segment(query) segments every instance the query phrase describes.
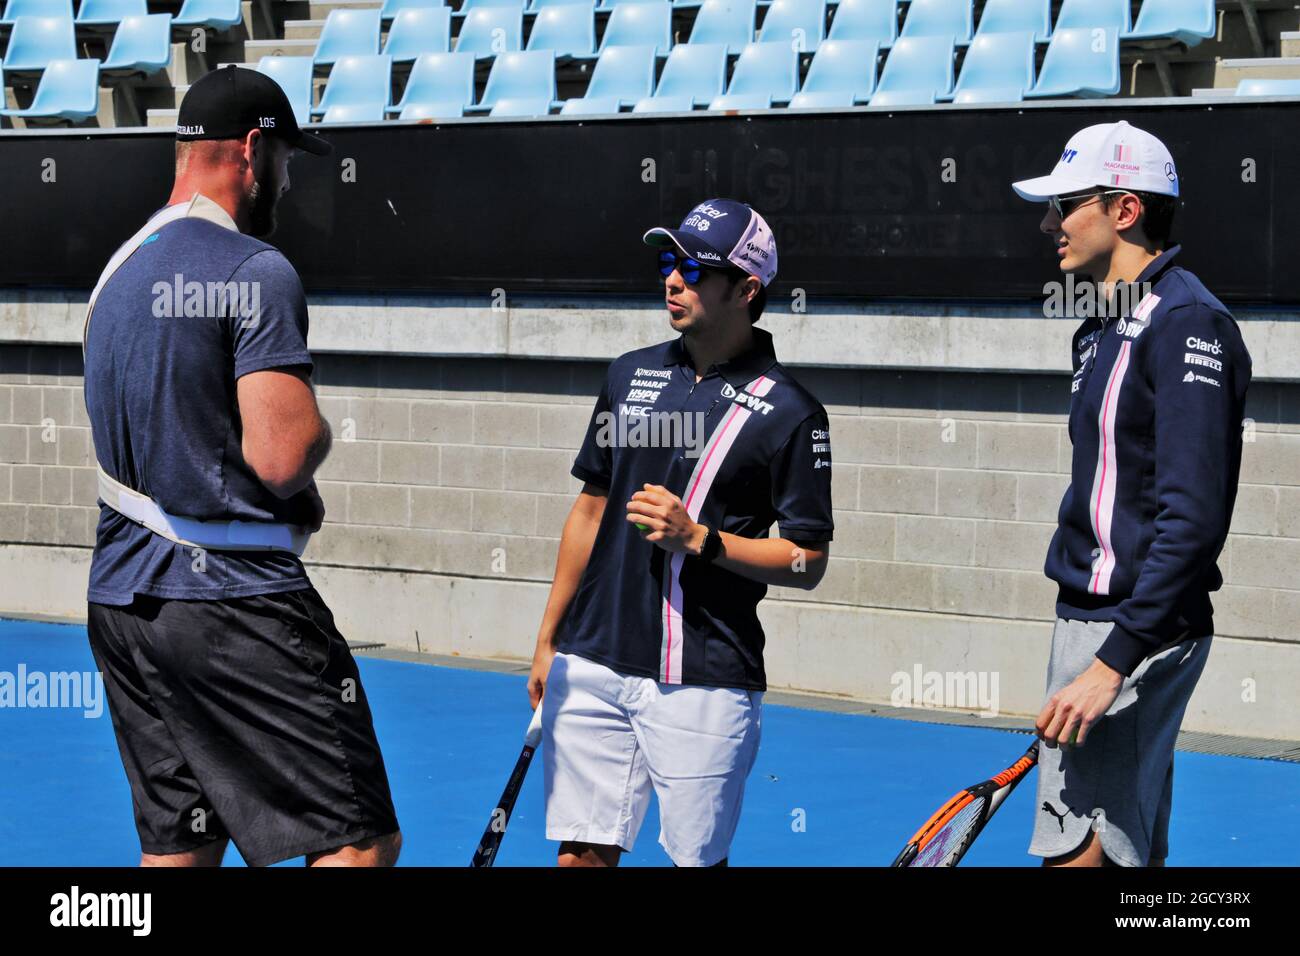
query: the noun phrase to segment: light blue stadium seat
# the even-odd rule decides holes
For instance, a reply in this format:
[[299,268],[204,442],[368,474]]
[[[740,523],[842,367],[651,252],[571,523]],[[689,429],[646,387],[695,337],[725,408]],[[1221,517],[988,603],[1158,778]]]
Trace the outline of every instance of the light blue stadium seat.
[[898,0],[842,0],[836,7],[827,38],[833,40],[851,40],[872,41],[883,47],[889,47],[898,36]]
[[463,0],[460,6],[455,12],[456,17],[467,17],[470,12],[477,9],[483,9],[495,7],[512,7],[517,5],[522,7],[526,5],[526,0]]
[[380,54],[341,56],[336,60],[331,70],[319,105],[313,108],[312,113],[324,114],[323,122],[365,122],[382,120],[390,100],[391,90],[391,57]]
[[676,45],[670,53],[653,98],[672,97],[689,97],[693,105],[706,105],[724,92],[727,49],[722,43],[701,44],[689,43]]
[[1235,91],[1235,96],[1300,96],[1300,79],[1274,79],[1260,78],[1240,80]]
[[1049,45],[1034,89],[1025,95],[1034,97],[1095,96],[1115,95],[1120,89],[1119,40],[1117,31],[1113,28],[1105,29],[1098,35],[1097,28],[1062,28],[1057,27]]
[[657,56],[667,57],[673,44],[671,26],[672,4],[664,0],[633,0],[633,2],[621,2],[610,14],[601,43],[601,51],[614,46],[636,46],[649,44],[655,46]]
[[[602,0],[597,5],[597,9],[606,10],[613,10],[620,6],[650,2],[659,2],[659,0]],[[671,0],[664,0],[664,2],[668,2],[671,7],[672,5]]]
[[171,63],[171,16],[167,14],[151,14],[142,16],[130,16],[120,21],[107,57],[100,69],[106,73],[115,72],[142,73],[147,76],[166,68]]
[[258,71],[276,80],[284,91],[293,110],[295,118],[300,126],[311,122],[311,111],[313,95],[312,84],[314,64],[311,56],[264,56],[259,60]]
[[1063,0],[1054,30],[1088,28],[1111,28],[1122,34],[1128,32],[1131,26],[1131,11],[1130,0]]
[[548,115],[553,99],[545,97],[504,97],[497,100],[490,111],[491,117],[531,117]]
[[840,109],[854,106],[854,94],[850,91],[827,91],[817,92],[801,91],[792,98],[789,105],[789,109]]
[[707,108],[711,111],[740,110],[764,110],[772,108],[772,101],[769,96],[758,93],[744,93],[740,94],[726,94],[714,98],[709,104]]
[[473,110],[490,109],[501,99],[513,99],[532,100],[546,98],[549,103],[556,101],[555,58],[554,50],[541,50],[508,52],[498,55],[492,65],[482,98]]
[[976,34],[1030,31],[1034,33],[1036,42],[1045,43],[1051,35],[1051,0],[986,0]]
[[4,60],[4,67],[7,72],[34,72],[43,70],[48,62],[55,60],[69,60],[77,58],[74,22],[70,17],[33,17],[24,15],[19,17],[15,23]]
[[72,121],[83,121],[98,112],[98,80],[100,60],[68,58],[49,60],[46,65],[30,107],[23,109],[0,109],[0,115],[29,118],[60,118]]
[[822,43],[811,63],[801,92],[812,94],[834,94],[838,97],[847,94],[851,103],[866,103],[876,88],[878,47],[875,40],[828,40]]
[[448,52],[450,48],[451,26],[451,10],[445,7],[427,8],[409,8],[399,11],[393,21],[386,39],[383,52],[393,58],[394,62],[410,62],[425,54]]
[[473,53],[480,58],[492,57],[502,53],[521,50],[523,43],[523,9],[522,0],[514,0],[509,6],[483,7],[471,10],[466,15],[457,39],[456,51]]
[[1198,44],[1203,40],[1214,36],[1216,31],[1215,0],[1144,0],[1137,19],[1131,31],[1121,35],[1122,39],[1169,39],[1176,40],[1190,47]]
[[240,0],[185,0],[173,23],[173,28],[182,28],[189,30],[199,26],[217,31],[223,31],[242,23],[242,12]]
[[689,44],[725,44],[729,54],[739,54],[744,47],[753,41],[756,18],[756,0],[705,0],[696,16],[689,40]]
[[[798,89],[799,55],[791,45],[770,43],[752,43],[743,50],[736,64],[727,92],[730,97],[756,97],[765,98],[762,108],[769,108],[774,103],[787,103]],[[757,108],[748,106],[727,108]]]
[[475,92],[474,76],[475,54],[466,52],[427,54],[415,62],[401,101],[389,111],[398,113],[401,119],[444,118],[457,118],[462,116],[466,107],[473,103]]
[[959,46],[969,42],[973,33],[973,0],[911,0],[900,36],[905,37],[938,36],[951,36]]
[[[950,36],[920,36],[908,37],[900,35],[890,51],[883,67],[875,93],[871,96],[871,106],[879,102],[897,105],[934,101],[949,94],[953,88],[954,68],[954,43]],[[888,95],[880,99],[881,92]]]
[[552,49],[557,57],[582,58],[594,58],[596,54],[596,37],[594,9],[591,5],[571,3],[543,8],[536,15],[526,48],[530,51]]
[[73,0],[8,0],[4,12],[4,16],[0,18],[0,24],[13,25],[20,16],[51,18],[73,18]]
[[1007,89],[1019,90],[1014,99],[1018,100],[1034,86],[1035,42],[1033,32],[984,33],[977,34],[967,51],[954,95],[967,91],[994,89],[1004,96]]
[[693,111],[695,100],[691,95],[674,95],[670,96],[654,96],[645,98],[637,102],[634,106],[632,112],[636,114],[649,113],[688,112]]
[[146,0],[82,0],[76,19],[77,26],[109,26],[114,25],[129,17],[145,16],[149,14]]
[[618,113],[620,109],[620,99],[616,96],[587,96],[578,98],[572,98],[564,102],[559,115],[604,115]]
[[394,20],[403,9],[430,9],[445,8],[449,5],[442,0],[385,0],[381,9],[381,19],[385,21]]
[[793,47],[796,38],[801,42],[801,51],[814,52],[825,37],[826,11],[826,0],[775,0],[767,9],[759,39],[763,43],[778,43]]
[[329,65],[345,57],[356,57],[378,55],[380,50],[381,10],[372,9],[336,9],[330,11],[320,35],[314,56],[317,65]]
[[1010,87],[988,87],[959,90],[954,96],[953,103],[958,104],[1009,103],[1022,102],[1024,98],[1023,88],[1016,86]]
[[596,6],[596,0],[531,0],[528,10],[531,12],[537,12],[551,6],[572,5],[579,5],[586,6],[594,10]]
[[582,99],[601,100],[613,99],[617,105],[631,105],[643,98],[652,95],[654,87],[656,55],[654,46],[649,45],[635,46],[615,46],[605,49],[598,59],[587,89]]

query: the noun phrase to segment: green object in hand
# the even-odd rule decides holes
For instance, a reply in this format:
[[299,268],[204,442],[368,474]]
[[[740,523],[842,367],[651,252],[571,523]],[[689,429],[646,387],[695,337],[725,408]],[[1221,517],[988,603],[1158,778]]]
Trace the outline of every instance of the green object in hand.
[[640,523],[635,523],[635,526],[642,532],[649,532],[651,529],[647,526]]

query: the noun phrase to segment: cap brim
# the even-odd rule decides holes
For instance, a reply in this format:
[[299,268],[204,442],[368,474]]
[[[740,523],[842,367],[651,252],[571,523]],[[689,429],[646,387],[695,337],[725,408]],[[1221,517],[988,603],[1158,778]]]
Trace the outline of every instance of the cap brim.
[[300,137],[294,145],[298,148],[314,155],[327,155],[332,152],[332,146],[328,141],[317,135],[300,130]]
[[1012,188],[1021,198],[1033,202],[1043,202],[1054,196],[1066,195],[1094,188],[1098,184],[1082,179],[1052,174],[1013,183]]
[[714,247],[702,241],[696,235],[662,227],[649,229],[643,236],[643,242],[651,246],[662,247],[672,246],[677,248],[683,255],[697,259],[701,264],[718,268],[727,268],[730,264],[726,256]]

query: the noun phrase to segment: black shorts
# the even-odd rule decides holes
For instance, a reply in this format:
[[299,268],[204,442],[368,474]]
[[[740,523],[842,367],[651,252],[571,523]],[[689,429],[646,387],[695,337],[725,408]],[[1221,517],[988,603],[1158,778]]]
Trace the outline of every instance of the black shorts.
[[130,787],[142,851],[151,854],[183,853],[229,837],[249,865],[261,866],[395,832],[398,828],[384,764],[355,661],[315,588],[301,590],[216,601],[185,601],[139,596],[126,608],[89,603],[88,628],[91,648],[104,679],[110,713]]

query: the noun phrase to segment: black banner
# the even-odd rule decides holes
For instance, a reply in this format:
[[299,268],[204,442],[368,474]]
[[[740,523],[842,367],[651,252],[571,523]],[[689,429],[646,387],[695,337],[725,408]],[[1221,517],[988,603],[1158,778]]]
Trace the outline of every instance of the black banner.
[[[1058,276],[1055,255],[1038,227],[1045,207],[1020,201],[1009,182],[1050,172],[1070,134],[1088,125],[1124,119],[1161,137],[1179,165],[1183,196],[1174,229],[1187,265],[1226,302],[1300,304],[1300,271],[1287,264],[1287,254],[1300,248],[1300,152],[1295,145],[1300,103],[1271,102],[1216,104],[1109,100],[1086,106],[800,113],[777,110],[752,116],[624,117],[603,120],[495,121],[323,128],[336,149],[332,157],[297,156],[289,167],[293,187],[281,204],[275,242],[297,267],[309,291],[370,293],[439,292],[488,295],[493,290],[630,294],[658,291],[653,255],[639,240],[651,225],[675,225],[697,201],[719,195],[751,202],[775,229],[781,264],[773,295],[802,287],[808,295],[967,300],[1041,299],[1042,284]],[[172,138],[167,132],[107,132],[0,135],[0,286],[89,288],[115,247],[168,199],[172,170]]]

